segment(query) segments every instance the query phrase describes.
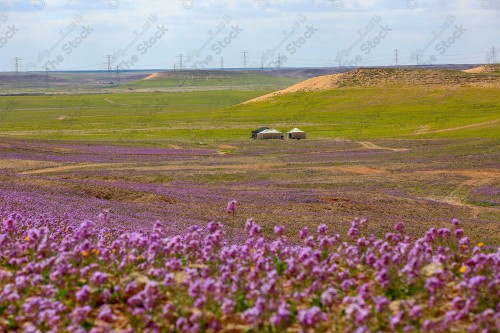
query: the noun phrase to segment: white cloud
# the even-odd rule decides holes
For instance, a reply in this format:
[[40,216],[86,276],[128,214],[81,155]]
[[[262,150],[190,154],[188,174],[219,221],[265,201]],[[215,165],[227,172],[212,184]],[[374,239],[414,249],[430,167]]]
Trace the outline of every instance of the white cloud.
[[[438,60],[444,62],[478,62],[484,60],[483,53],[494,45],[499,45],[498,34],[500,27],[500,0],[459,0],[455,1],[425,0],[164,0],[131,1],[127,0],[0,0],[0,11],[8,7],[8,22],[0,24],[0,39],[8,25],[14,25],[20,32],[1,46],[0,70],[10,70],[10,57],[19,56],[26,62],[42,64],[37,62],[37,54],[56,45],[52,55],[61,53],[62,44],[78,37],[78,30],[74,30],[60,45],[56,44],[77,14],[84,18],[80,25],[90,25],[93,30],[92,34],[71,53],[58,68],[63,69],[77,68],[86,69],[97,68],[102,62],[106,54],[111,54],[132,44],[125,57],[130,57],[138,53],[137,45],[151,38],[158,26],[164,26],[169,31],[142,55],[135,65],[139,68],[150,66],[171,67],[179,53],[186,56],[190,51],[198,49],[208,42],[197,59],[224,57],[227,68],[241,66],[241,50],[249,50],[252,61],[258,62],[263,52],[278,45],[285,38],[284,31],[290,31],[300,15],[308,17],[276,52],[287,56],[290,64],[320,66],[328,62],[334,62],[337,53],[355,43],[359,34],[376,14],[383,19],[378,25],[387,25],[392,31],[363,61],[365,65],[379,65],[392,63],[394,49],[398,48],[410,60],[411,53],[427,44],[449,15],[456,16],[456,23],[464,26],[467,31],[460,40],[456,41]],[[305,33],[306,26],[312,26],[318,31],[296,53],[290,54],[286,46]],[[212,46],[228,36],[232,25],[244,31],[219,53],[213,51]],[[226,22],[223,30],[213,38],[210,32],[214,33],[224,17],[230,15],[232,22]],[[365,36],[360,45],[376,37],[378,26]],[[142,34],[151,14],[157,15],[157,20]],[[214,59],[211,65],[216,67]]]

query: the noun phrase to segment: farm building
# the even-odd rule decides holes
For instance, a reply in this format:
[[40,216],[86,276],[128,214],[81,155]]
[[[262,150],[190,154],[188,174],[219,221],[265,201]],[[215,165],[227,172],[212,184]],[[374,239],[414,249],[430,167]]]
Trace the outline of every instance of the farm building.
[[257,139],[263,140],[268,139],[282,139],[284,138],[283,133],[275,129],[267,129],[263,131],[262,131],[257,134]]
[[251,138],[256,139],[258,134],[261,132],[270,129],[267,127],[262,127],[254,131],[252,131],[252,135]]
[[290,139],[295,139],[299,140],[302,139],[306,139],[306,133],[297,128],[295,128],[288,132],[287,133],[287,138]]

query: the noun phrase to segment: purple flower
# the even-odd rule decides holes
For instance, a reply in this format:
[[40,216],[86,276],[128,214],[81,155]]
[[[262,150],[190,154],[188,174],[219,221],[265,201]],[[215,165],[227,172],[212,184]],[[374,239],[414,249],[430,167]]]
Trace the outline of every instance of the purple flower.
[[428,278],[426,282],[426,287],[430,294],[435,294],[443,285],[443,284],[439,278],[433,276],[433,277]]
[[327,230],[327,228],[328,228],[326,224],[322,224],[318,226],[317,231],[318,233],[322,235],[326,234]]
[[90,281],[90,282],[98,286],[99,286],[105,283],[108,279],[108,273],[96,272],[91,276]]
[[484,276],[474,276],[474,277],[470,279],[468,286],[471,290],[476,290],[480,288],[480,286],[484,284],[487,280],[488,279]]
[[309,236],[309,231],[307,227],[305,227],[300,230],[300,238],[304,240],[305,239]]
[[306,310],[300,310],[298,314],[298,319],[299,323],[303,326],[312,328],[314,327],[319,323],[326,320],[327,318],[326,314],[322,312],[320,308],[316,306]]
[[275,226],[274,229],[274,233],[277,235],[282,235],[284,233],[285,229],[285,227],[280,225],[281,226]]
[[230,316],[228,315],[232,314],[235,308],[236,304],[233,300],[226,298],[223,300],[221,308],[224,314]]
[[352,238],[357,238],[359,235],[359,229],[355,228],[356,227],[351,227],[348,231],[348,236]]
[[105,321],[110,321],[114,320],[114,316],[115,317],[110,307],[106,304],[102,306],[101,307],[98,316],[99,319]]
[[90,294],[90,287],[86,285],[85,285],[78,291],[77,291],[75,295],[78,302],[82,303],[86,302],[89,298]]
[[77,307],[73,310],[71,314],[72,322],[75,324],[81,323],[87,319],[92,310],[92,308],[88,305],[81,307]]
[[276,313],[274,313],[270,319],[271,323],[275,326],[279,326],[289,321],[291,317],[291,313],[288,309],[288,306],[286,302],[282,302],[279,307]]
[[404,232],[404,228],[405,226],[403,222],[400,222],[396,224],[394,228],[397,231],[401,233]]
[[254,223],[251,227],[249,233],[252,237],[255,236],[259,235],[261,231],[261,226],[258,224]]
[[337,295],[338,294],[337,290],[333,287],[330,287],[321,294],[321,301],[323,305],[327,306],[331,306],[333,303],[334,299]]
[[378,297],[376,297],[376,305],[375,307],[376,311],[381,312],[385,310],[386,308],[390,303],[388,299],[384,297],[380,296]]
[[417,319],[422,317],[423,310],[421,305],[416,305],[412,307],[409,313],[409,316],[414,319]]
[[401,311],[396,314],[396,315],[391,318],[390,323],[391,329],[394,331],[398,325],[402,322],[404,313],[404,311]]
[[465,237],[461,239],[460,238],[459,245],[464,246],[468,246],[470,243],[470,239],[467,237]]
[[229,200],[226,210],[226,212],[232,214],[230,213],[234,214],[237,208],[237,201],[235,200],[231,200],[230,202]]

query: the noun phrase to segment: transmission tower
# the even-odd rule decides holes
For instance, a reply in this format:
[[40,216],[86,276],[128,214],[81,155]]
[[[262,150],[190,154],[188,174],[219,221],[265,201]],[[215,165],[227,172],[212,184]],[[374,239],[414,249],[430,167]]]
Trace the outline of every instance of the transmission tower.
[[243,56],[243,68],[246,69],[247,67],[247,56],[248,52],[246,50],[242,52]]
[[224,68],[224,59],[225,58],[221,57],[220,62],[220,67],[222,71]]
[[183,55],[181,54],[178,55],[179,63],[179,69],[182,70],[183,68]]
[[19,73],[19,63],[22,59],[18,57],[14,57],[13,60],[16,75],[20,74]]
[[395,66],[398,66],[399,64],[399,51],[397,48],[395,51]]
[[116,69],[116,81],[119,82],[120,80],[119,66],[117,64]]
[[497,62],[497,51],[495,47],[492,47],[490,51],[490,55],[491,63],[494,64]]
[[44,80],[46,85],[50,84],[49,83],[49,68],[47,67],[45,71]]
[[112,57],[111,55],[107,55],[107,68],[108,80],[110,84],[113,83],[112,80],[112,75],[111,58]]
[[277,65],[277,69],[280,69],[281,67],[281,54],[278,54]]

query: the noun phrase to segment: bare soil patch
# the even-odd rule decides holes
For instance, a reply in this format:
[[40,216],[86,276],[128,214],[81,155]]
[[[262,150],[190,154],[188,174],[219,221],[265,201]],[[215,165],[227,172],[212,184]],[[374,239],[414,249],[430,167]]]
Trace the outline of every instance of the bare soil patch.
[[382,150],[401,151],[407,151],[410,149],[402,148],[393,148],[383,147],[379,146],[374,143],[366,141],[357,142],[362,145],[363,148],[368,149]]

